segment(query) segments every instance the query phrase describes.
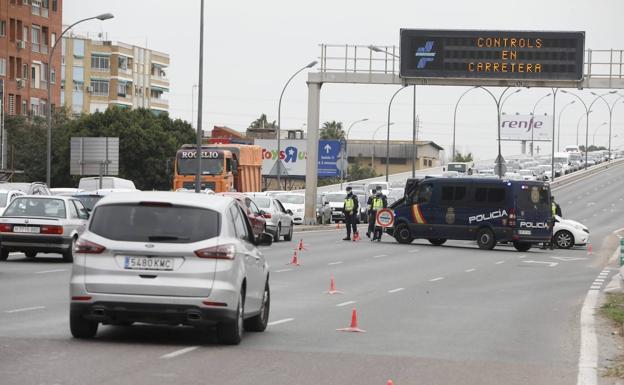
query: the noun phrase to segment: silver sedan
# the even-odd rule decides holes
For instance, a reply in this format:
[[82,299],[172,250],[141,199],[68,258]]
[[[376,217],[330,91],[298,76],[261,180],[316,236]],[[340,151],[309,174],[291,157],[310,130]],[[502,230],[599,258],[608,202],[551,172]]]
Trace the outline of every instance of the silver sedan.
[[272,233],[274,242],[278,242],[281,237],[284,237],[284,241],[291,241],[293,234],[293,222],[292,211],[285,209],[279,200],[272,197],[254,194],[256,195],[251,195],[252,199],[262,212],[265,219],[267,232]]

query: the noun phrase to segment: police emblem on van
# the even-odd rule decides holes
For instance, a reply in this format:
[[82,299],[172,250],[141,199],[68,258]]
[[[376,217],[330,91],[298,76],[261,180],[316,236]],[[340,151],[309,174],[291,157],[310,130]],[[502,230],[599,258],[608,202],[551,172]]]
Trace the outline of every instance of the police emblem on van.
[[449,224],[453,224],[455,221],[455,212],[453,207],[449,207],[447,210],[446,217],[445,215],[446,223]]
[[499,210],[484,214],[479,214],[474,216],[470,216],[469,219],[469,224],[472,224],[474,222],[480,222],[498,218],[507,217],[508,213],[503,209],[504,210]]

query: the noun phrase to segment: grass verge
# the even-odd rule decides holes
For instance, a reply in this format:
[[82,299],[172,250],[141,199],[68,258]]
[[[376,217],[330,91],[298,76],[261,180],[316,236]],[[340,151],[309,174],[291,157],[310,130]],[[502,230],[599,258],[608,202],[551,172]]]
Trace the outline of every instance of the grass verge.
[[[624,331],[624,293],[607,293],[604,304],[601,308],[601,313],[606,317],[611,320],[617,325],[620,332]],[[607,377],[613,377],[621,379],[624,379],[624,359],[620,356],[619,359],[615,360],[614,364],[609,366],[602,371],[602,376]]]

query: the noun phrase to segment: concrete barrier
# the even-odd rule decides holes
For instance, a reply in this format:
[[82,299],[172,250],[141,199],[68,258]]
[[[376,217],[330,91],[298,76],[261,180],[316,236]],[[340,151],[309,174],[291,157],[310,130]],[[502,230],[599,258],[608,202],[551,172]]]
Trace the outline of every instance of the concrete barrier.
[[589,167],[585,170],[577,171],[567,175],[556,178],[550,184],[551,188],[555,188],[564,186],[568,184],[598,172],[606,169],[624,164],[624,157],[619,159],[615,159],[610,162],[605,162]]

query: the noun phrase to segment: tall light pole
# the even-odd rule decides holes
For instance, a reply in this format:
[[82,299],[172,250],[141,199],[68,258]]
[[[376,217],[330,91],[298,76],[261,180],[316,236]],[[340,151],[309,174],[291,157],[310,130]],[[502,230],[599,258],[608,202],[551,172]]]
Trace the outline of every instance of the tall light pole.
[[[579,127],[582,120],[587,117],[585,113],[583,113],[579,118],[577,122],[576,139],[576,145],[579,146]],[[589,114],[590,114],[594,111],[590,109]]]
[[[531,122],[531,157],[535,156],[534,155],[534,123],[533,118],[534,120],[535,112],[536,108],[541,101],[546,98],[552,95],[550,94],[552,93],[548,93],[537,100],[532,110],[531,117],[532,115]],[[554,115],[553,118],[554,120]]]
[[203,99],[203,64],[204,30],[204,0],[201,0],[200,13],[199,61],[198,99],[198,112],[196,132],[196,156],[197,164],[195,180],[195,192],[200,194],[201,190],[202,160],[202,135]]
[[456,119],[458,106],[463,97],[468,93],[473,90],[480,87],[476,86],[467,90],[458,98],[454,111],[453,126],[452,147],[452,158],[451,158],[453,162],[455,161],[456,147]]
[[569,91],[563,90],[562,91],[563,93],[572,95],[573,96],[582,103],[585,109],[586,115],[586,130],[585,153],[585,161],[584,168],[587,169],[588,153],[589,126],[589,115],[591,111],[591,108],[598,98],[596,98],[588,107],[587,105],[583,100],[583,99],[576,94]]
[[498,155],[496,161],[496,171],[500,179],[503,175],[502,169],[503,163],[502,155],[501,150],[501,129],[500,124],[502,107],[509,97],[521,91],[521,89],[516,90],[503,99],[504,94],[512,87],[506,87],[497,99],[493,93],[484,87],[480,86],[478,87],[482,89],[488,93],[493,99],[496,105],[497,109],[497,119],[498,125],[497,129],[498,145]]
[[560,111],[558,119],[557,139],[557,151],[561,150],[560,149],[560,131],[561,121],[562,115],[566,108],[575,103],[577,101],[573,100],[562,107],[562,109]]
[[602,127],[608,124],[606,123],[608,122],[603,122],[603,123],[596,127],[592,136],[592,146],[595,146],[595,137],[598,130]]
[[288,80],[285,84],[280,95],[278,106],[278,115],[277,138],[277,178],[278,190],[281,189],[281,160],[280,156],[281,150],[281,105],[283,96],[286,89],[289,84],[295,76],[306,69],[314,67],[318,63],[317,61],[313,61],[296,71]]
[[68,27],[58,36],[50,50],[48,57],[48,66],[47,79],[48,83],[47,92],[47,101],[46,105],[47,111],[47,150],[46,173],[46,182],[49,188],[51,185],[51,160],[52,144],[51,146],[52,138],[52,122],[51,99],[51,92],[52,60],[55,49],[58,44],[61,40],[64,34],[78,24],[87,21],[95,19],[101,20],[101,21],[110,19],[114,17],[114,15],[110,13],[105,13],[97,16],[86,18],[78,21],[72,24]]
[[344,161],[343,156],[344,152],[347,152],[346,156],[348,162],[348,146],[349,134],[352,127],[356,124],[362,122],[368,121],[368,118],[365,118],[358,120],[351,123],[347,130],[346,138],[345,151],[341,151],[341,156],[340,177],[340,189],[342,192],[342,186],[344,178]]
[[198,86],[195,84],[193,84],[192,87],[192,108],[191,123],[191,127],[193,127],[194,117],[194,91]]
[[[384,124],[379,126],[374,130],[372,137],[372,150],[371,163],[371,167],[374,171],[374,166],[375,148],[375,144],[374,139],[375,141],[375,136],[380,129],[387,126]],[[394,125],[394,122],[391,122],[389,126]]]
[[609,150],[608,156],[608,160],[610,163],[611,159],[611,145],[612,125],[612,118],[613,110],[615,106],[620,99],[624,98],[624,95],[619,95],[619,96],[610,106],[609,104],[604,97],[605,96],[611,94],[615,94],[618,92],[616,91],[609,91],[611,92],[605,94],[599,95],[593,92],[591,92],[591,94],[598,97],[603,101],[605,102],[609,111],[609,133],[608,152]]
[[388,182],[389,180],[389,166],[390,144],[390,120],[391,106],[394,99],[399,92],[408,86],[403,86],[395,92],[392,96],[389,102],[388,107],[387,133],[386,144],[386,158],[385,177],[385,181]]

